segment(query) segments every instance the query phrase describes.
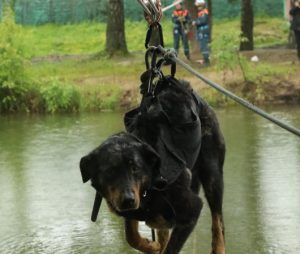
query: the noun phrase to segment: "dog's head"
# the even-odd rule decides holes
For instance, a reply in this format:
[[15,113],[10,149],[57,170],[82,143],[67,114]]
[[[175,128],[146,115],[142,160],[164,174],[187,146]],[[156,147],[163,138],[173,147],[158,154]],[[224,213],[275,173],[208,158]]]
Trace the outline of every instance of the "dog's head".
[[150,146],[128,133],[120,133],[110,137],[98,147],[81,159],[80,166],[83,182],[91,181],[92,185],[106,200],[111,209],[118,212],[121,212],[138,209],[140,205],[140,200],[145,191],[151,186],[153,180],[158,173],[160,165],[160,159],[158,155]]

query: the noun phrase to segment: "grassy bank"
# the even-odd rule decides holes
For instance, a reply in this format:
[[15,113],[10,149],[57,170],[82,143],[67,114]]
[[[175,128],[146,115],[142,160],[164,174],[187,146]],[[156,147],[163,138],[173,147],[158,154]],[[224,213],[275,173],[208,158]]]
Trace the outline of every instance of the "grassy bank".
[[[27,50],[29,57],[52,55],[93,54],[104,50],[105,42],[106,25],[103,23],[83,23],[75,25],[57,25],[51,24],[33,27],[22,27],[24,34],[24,46]],[[289,23],[285,20],[280,18],[258,17],[255,22],[254,39],[256,47],[268,46],[286,43],[289,26]],[[145,21],[137,22],[126,21],[126,33],[127,45],[130,52],[139,51],[144,51],[144,41],[147,28]],[[230,33],[233,31],[240,31],[240,26],[238,18],[233,20],[216,20],[213,29],[213,38],[217,39],[217,37],[225,32]],[[164,20],[162,24],[164,31],[164,36],[166,47],[172,47],[172,25],[170,20]]]
[[[35,57],[51,55],[68,55],[95,54],[104,51],[105,46],[106,24],[104,23],[96,23],[91,22],[87,23],[83,23],[75,25],[61,25],[49,24],[41,26],[31,27],[22,27],[25,34],[24,45],[30,57]],[[147,29],[147,26],[145,22],[134,22],[126,21],[126,37],[128,49],[130,52],[137,51],[144,51],[144,42]],[[165,21],[164,26],[166,30],[165,35],[166,46],[171,46],[172,41],[171,30],[171,24]]]
[[[146,28],[145,22],[126,22],[126,29],[127,45],[130,52],[128,56],[109,59],[102,53],[105,45],[105,24],[99,23],[86,23],[75,25],[47,25],[36,27],[21,27],[14,24],[9,16],[0,24],[1,48],[0,58],[6,59],[6,66],[0,64],[0,89],[1,111],[57,112],[109,110],[114,110],[124,107],[130,107],[136,104],[139,98],[138,93],[139,77],[145,69],[143,59]],[[212,79],[237,91],[242,93],[248,89],[252,94],[260,94],[264,90],[257,86],[270,82],[275,78],[284,77],[297,71],[296,67],[278,62],[274,63],[264,62],[252,64],[248,60],[248,56],[239,55],[237,51],[239,42],[239,20],[216,21],[213,30],[212,56],[213,66],[201,71]],[[255,29],[255,43],[258,48],[282,43],[286,41],[288,30],[288,22],[278,18],[257,18]],[[212,104],[228,103],[222,96],[206,87],[186,72],[179,68],[177,76],[191,81],[197,91],[201,92]],[[166,47],[172,47],[172,25],[170,21],[165,20],[163,24]],[[196,63],[191,63],[196,68],[200,68]],[[249,87],[252,83],[256,89]],[[66,55],[72,56],[59,58]]]

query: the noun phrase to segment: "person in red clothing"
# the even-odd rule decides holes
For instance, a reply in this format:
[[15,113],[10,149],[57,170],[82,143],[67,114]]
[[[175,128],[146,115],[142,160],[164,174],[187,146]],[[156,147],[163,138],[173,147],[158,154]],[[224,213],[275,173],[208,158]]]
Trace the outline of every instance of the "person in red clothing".
[[184,9],[181,3],[175,5],[175,9],[173,12],[172,17],[172,21],[174,25],[173,32],[174,44],[174,48],[178,54],[180,42],[181,37],[184,49],[184,53],[186,57],[186,58],[190,60],[189,46],[187,32],[188,34],[188,27],[191,23],[191,19],[189,15],[188,10]]

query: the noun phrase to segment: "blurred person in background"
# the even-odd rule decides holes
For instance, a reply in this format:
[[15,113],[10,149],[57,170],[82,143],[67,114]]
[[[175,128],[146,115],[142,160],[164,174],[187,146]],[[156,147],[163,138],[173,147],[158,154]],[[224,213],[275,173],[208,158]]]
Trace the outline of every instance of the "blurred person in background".
[[184,48],[184,53],[187,59],[190,60],[189,44],[188,39],[188,35],[187,37],[189,25],[191,24],[191,19],[189,15],[188,10],[184,9],[182,3],[179,3],[175,5],[175,9],[173,12],[172,17],[172,21],[174,25],[173,29],[174,47],[174,48],[178,54],[179,51],[180,39],[182,39],[182,43]]
[[292,16],[291,29],[294,31],[295,35],[296,42],[297,46],[297,53],[299,61],[300,59],[300,0],[295,0],[292,8],[290,11],[290,15]]
[[198,8],[197,18],[194,22],[193,20],[193,25],[196,26],[197,30],[197,40],[199,44],[200,51],[203,57],[203,61],[201,63],[205,66],[209,66],[210,64],[210,55],[209,42],[210,38],[209,19],[209,13],[207,8],[206,7],[206,2],[203,0],[196,0],[194,5]]

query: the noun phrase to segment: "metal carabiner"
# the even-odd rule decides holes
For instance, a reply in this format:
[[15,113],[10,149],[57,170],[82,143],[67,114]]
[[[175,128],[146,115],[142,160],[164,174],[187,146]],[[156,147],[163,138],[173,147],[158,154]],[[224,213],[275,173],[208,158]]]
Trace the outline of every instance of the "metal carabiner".
[[[151,46],[147,48],[145,55],[145,61],[146,69],[148,70],[152,69],[155,64],[156,62],[157,53],[154,52],[157,50],[157,47],[153,46]],[[149,60],[150,55],[152,57],[151,60],[151,64]],[[154,62],[155,60],[155,63]]]
[[138,1],[144,10],[146,19],[149,24],[150,25],[154,23],[159,22],[162,16],[162,10],[160,0],[138,0]]

